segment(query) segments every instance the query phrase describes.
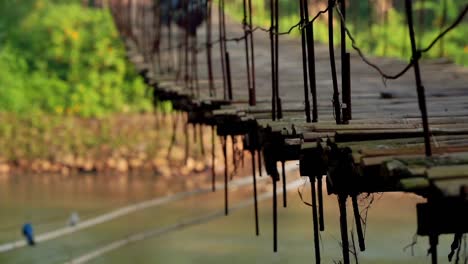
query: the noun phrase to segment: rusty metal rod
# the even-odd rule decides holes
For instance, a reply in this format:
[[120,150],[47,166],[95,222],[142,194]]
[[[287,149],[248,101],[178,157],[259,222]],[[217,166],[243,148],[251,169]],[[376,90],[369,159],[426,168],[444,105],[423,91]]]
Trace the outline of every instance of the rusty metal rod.
[[[313,23],[308,23],[306,27],[307,50],[308,68],[309,80],[310,90],[312,97],[312,122],[318,122],[318,105],[317,101],[316,80],[315,55],[314,31],[313,27]],[[309,18],[308,7],[309,5],[308,0],[303,0],[303,8],[305,21],[309,22]]]
[[261,154],[261,150],[259,150],[257,151],[258,159],[258,164],[259,176],[261,177],[263,176],[262,167],[262,161]]
[[276,105],[277,115],[276,117],[281,120],[283,116],[282,112],[282,108],[281,99],[279,93],[279,33],[278,35],[279,29],[279,0],[275,0],[274,17],[275,15],[275,25],[274,29],[275,33],[274,36],[275,42],[274,40],[275,50],[275,75]]
[[323,199],[322,180],[322,176],[318,176],[320,177],[317,177],[317,181],[318,197],[319,218],[319,229],[320,231],[324,231],[325,230],[324,219]]
[[270,0],[270,23],[271,27],[270,30],[270,34],[271,64],[271,70],[272,92],[272,120],[275,121],[277,117],[276,114],[276,89],[275,85],[276,81],[276,75],[275,73],[276,69],[275,65],[276,61],[275,52],[274,35],[275,29],[274,31],[275,26],[274,7],[274,1],[276,0]]
[[331,71],[333,86],[333,102],[335,118],[337,124],[341,124],[341,114],[340,95],[338,85],[336,67],[334,48],[334,39],[333,20],[334,2],[333,0],[329,0],[328,20],[329,38],[329,55],[330,59]]
[[[305,28],[302,28],[301,31],[302,56],[303,68],[303,80],[304,88],[305,108],[306,122],[311,122],[311,114],[310,103],[308,93],[309,88],[308,81],[307,59],[306,40],[306,33]],[[304,17],[304,0],[300,0],[300,18],[303,24],[306,21]]]
[[276,252],[277,252],[278,245],[277,226],[277,182],[276,184],[277,180],[275,177],[272,177],[273,183],[273,251]]
[[185,89],[190,89],[191,94],[193,94],[192,88],[190,87],[189,64],[189,46],[190,46],[189,42],[188,31],[185,31],[184,34],[184,43],[185,47],[184,52],[184,79]]
[[219,28],[219,35],[220,47],[221,67],[223,83],[223,96],[224,100],[227,100],[227,86],[226,77],[225,56],[225,36],[223,24],[224,10],[224,0],[220,0],[219,3],[218,8],[219,14],[218,12]]
[[438,242],[438,235],[436,234],[434,234],[429,236],[430,247],[431,259],[431,263],[433,264],[437,264],[438,262],[438,254],[437,250]]
[[361,218],[357,201],[357,195],[353,195],[351,198],[352,200],[353,212],[355,220],[356,227],[356,231],[358,236],[358,241],[359,247],[361,251],[365,251],[365,243],[363,231],[361,222]]
[[252,168],[253,182],[253,188],[254,202],[255,222],[255,230],[256,236],[259,236],[259,223],[258,210],[257,191],[256,173],[255,162],[255,151],[251,151]]
[[243,24],[244,30],[245,50],[246,63],[247,81],[247,86],[249,98],[249,105],[254,105],[253,103],[253,99],[251,80],[250,58],[249,49],[249,34],[250,36],[249,29],[250,29],[248,25],[247,18],[247,0],[243,0]]
[[197,30],[196,28],[194,34],[193,38],[193,42],[192,53],[193,51],[192,60],[193,60],[192,64],[193,70],[192,68],[193,75],[193,79],[195,83],[195,89],[197,97],[198,98],[200,98],[200,91],[198,73],[198,56],[197,52],[198,42],[197,34]]
[[216,94],[214,83],[213,71],[212,56],[212,4],[212,0],[208,0],[207,3],[207,12],[206,25],[207,27],[206,32],[207,30],[206,39],[207,65],[209,84],[209,91],[210,97],[214,97]]
[[216,179],[215,160],[216,156],[215,141],[215,127],[213,124],[211,131],[212,131],[211,135],[212,157],[212,191],[215,192],[216,190]]
[[351,72],[350,66],[351,68],[350,62],[351,64],[350,53],[345,52],[344,56],[342,59],[342,99],[344,106],[342,110],[343,112],[342,119],[343,117],[343,123],[348,124],[349,122],[352,118],[351,85]]
[[[222,2],[222,20],[223,36],[223,40],[222,42],[224,53],[227,53],[226,31],[225,12],[225,0],[221,0]],[[227,64],[225,60],[224,72],[225,70],[226,74],[226,77],[225,75],[226,81],[226,91],[229,96],[229,91],[228,82],[229,80],[227,74]]]
[[412,2],[411,0],[406,0],[405,3],[409,32],[411,44],[413,65],[414,69],[416,82],[419,106],[421,113],[422,121],[423,125],[423,129],[425,148],[425,153],[428,157],[432,155],[428,118],[426,103],[425,93],[425,89],[422,83],[419,64],[419,60],[421,56],[421,52],[417,50],[414,29],[413,25]]
[[283,207],[286,208],[287,206],[287,197],[286,176],[285,165],[285,161],[283,161],[281,162],[282,170],[282,178],[283,196]]
[[236,172],[238,166],[237,157],[237,137],[235,135],[231,135],[231,140],[232,144],[231,147],[232,159],[232,163],[234,168],[234,172],[231,175],[231,181],[232,179],[232,178]]
[[223,151],[225,167],[224,170],[224,190],[225,208],[225,215],[228,215],[229,211],[228,204],[228,166],[227,147],[227,136],[223,136],[223,140],[222,138],[223,144]]
[[347,214],[346,205],[347,195],[345,194],[339,194],[338,197],[339,206],[340,214],[340,226],[342,242],[342,246],[343,262],[345,264],[350,264],[349,247],[348,233],[347,222]]
[[205,152],[204,139],[203,141],[204,135],[203,127],[200,123],[198,126],[199,130],[199,137],[200,149],[202,156],[205,156]]
[[[189,52],[190,46],[189,39],[190,41],[188,29],[189,25],[189,20],[185,18],[184,44],[185,45],[184,70],[184,77],[185,89],[189,89],[190,88],[191,93],[193,96],[193,88],[190,84],[189,67]],[[188,0],[185,0],[184,3],[185,10],[184,11],[187,15],[188,11]]]
[[316,189],[315,182],[315,177],[309,177],[310,181],[311,188],[312,204],[312,209],[313,223],[314,239],[315,259],[315,263],[319,264],[320,262],[321,264],[320,246],[319,229],[318,223],[317,206]]
[[[168,148],[167,156],[167,159],[171,159],[170,158],[172,151],[174,145],[176,141],[177,129],[179,116],[177,112],[176,112],[172,115],[171,115],[173,122],[172,130],[172,134],[170,144]],[[174,116],[175,114],[175,118]]]
[[190,149],[190,145],[189,132],[188,134],[189,127],[188,122],[187,120],[184,126],[184,131],[185,129],[186,133],[184,133],[185,143],[185,151],[184,160],[184,164],[187,165],[188,163]]
[[168,65],[168,72],[172,72],[174,64],[173,44],[172,23],[172,5],[169,5],[168,23],[167,28],[168,48],[168,52],[170,57]]
[[[351,118],[351,84],[350,77],[351,79],[350,68],[350,55],[347,51],[346,43],[346,39],[345,22],[341,21],[341,51],[342,73],[342,103],[343,101],[342,113],[343,123],[348,123]],[[346,20],[346,0],[340,0],[340,9],[343,16],[344,20]]]
[[[192,125],[192,130],[193,142],[196,143],[197,143],[198,137],[197,139],[197,134],[196,125],[194,122]],[[188,129],[187,132],[188,134]]]
[[228,95],[228,99],[232,101],[233,99],[232,82],[231,76],[230,61],[230,57],[228,52],[225,53],[226,61],[226,73],[227,81]]
[[177,68],[175,76],[175,82],[179,84],[180,76],[182,74],[183,64],[183,43],[181,40],[181,34],[184,34],[179,31],[178,32],[178,36],[177,55],[176,57],[177,61]]
[[[251,99],[252,97],[251,105],[256,105],[256,90],[255,69],[255,60],[253,32],[251,32],[250,35],[250,40],[251,60],[251,79],[252,77],[251,84],[251,90],[250,90],[252,94]],[[249,25],[251,31],[252,29],[252,24],[253,26],[252,19],[252,0],[248,0],[249,16]]]

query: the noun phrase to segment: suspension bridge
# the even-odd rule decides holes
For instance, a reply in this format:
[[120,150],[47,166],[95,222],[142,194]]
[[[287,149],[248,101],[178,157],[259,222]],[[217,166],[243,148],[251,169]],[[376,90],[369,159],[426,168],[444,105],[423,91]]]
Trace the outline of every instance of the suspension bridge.
[[[279,251],[277,223],[278,188],[282,188],[282,206],[287,207],[285,161],[298,161],[301,175],[310,179],[312,194],[311,209],[316,263],[321,263],[320,234],[326,227],[323,199],[324,194],[338,196],[342,257],[343,263],[350,264],[354,238],[350,238],[349,225],[355,225],[359,251],[368,250],[363,230],[364,219],[356,197],[364,193],[403,192],[414,193],[428,199],[416,207],[418,236],[428,236],[432,263],[440,262],[437,244],[440,235],[453,235],[452,247],[446,251],[449,259],[458,261],[462,238],[468,231],[468,70],[443,59],[422,59],[423,55],[440,43],[455,27],[462,26],[468,11],[468,2],[454,21],[448,21],[431,43],[418,43],[413,0],[404,0],[410,55],[407,60],[368,56],[361,50],[347,22],[353,19],[346,11],[358,1],[330,0],[320,12],[311,14],[309,0],[299,0],[300,20],[283,33],[279,29],[281,11],[277,0],[269,1],[270,26],[253,25],[252,18],[255,14],[250,0],[243,0],[243,23],[235,22],[226,14],[225,1],[182,0],[178,1],[142,1],[109,0],[108,4],[127,48],[128,59],[133,63],[152,90],[155,107],[161,101],[171,101],[175,110],[187,113],[187,123],[212,127],[214,144],[215,133],[221,139],[224,159],[224,214],[229,215],[229,158],[235,159],[236,150],[229,151],[227,142],[242,139],[243,151],[252,153],[253,193],[256,226],[255,233],[259,235],[257,206],[256,175],[265,168],[273,187],[273,251]],[[319,19],[328,23],[328,46],[314,41],[314,24]],[[354,217],[354,223],[348,223],[348,213]],[[213,168],[213,191],[217,177]],[[190,145],[190,138],[185,134],[185,145]],[[290,36],[292,32],[298,32],[299,37]],[[174,119],[174,134],[178,124]],[[386,41],[379,38],[368,41]]]

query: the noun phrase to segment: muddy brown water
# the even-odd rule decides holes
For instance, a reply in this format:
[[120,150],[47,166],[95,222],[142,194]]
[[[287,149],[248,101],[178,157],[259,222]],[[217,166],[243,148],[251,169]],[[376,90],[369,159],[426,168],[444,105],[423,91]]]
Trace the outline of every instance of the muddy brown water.
[[[245,208],[225,217],[176,232],[134,243],[94,259],[91,263],[143,263],[246,263],[298,263],[314,261],[311,210],[303,204],[295,190],[288,193],[289,208],[279,208],[279,253],[272,253],[271,200],[260,203],[260,237],[254,237],[253,208]],[[46,232],[65,226],[71,213],[78,212],[83,221],[126,205],[191,189],[185,185],[186,178],[179,177],[168,185],[167,179],[154,175],[84,175],[68,176],[46,175],[21,175],[0,178],[0,244],[21,239],[20,230],[22,223],[29,221],[33,223],[36,233]],[[33,248],[23,248],[0,254],[0,263],[62,263],[132,234],[150,229],[162,227],[187,219],[223,209],[223,195],[221,191],[188,198],[165,205],[136,212],[109,222],[40,244]],[[367,252],[359,252],[359,263],[430,263],[426,253],[428,247],[427,238],[419,237],[412,256],[410,248],[403,250],[405,246],[411,243],[416,230],[415,205],[425,200],[415,195],[399,193],[391,193],[382,195],[377,194],[369,211],[366,232]],[[325,264],[340,260],[338,209],[335,196],[325,196],[325,212],[326,230],[321,234],[322,252]],[[251,198],[251,185],[231,191],[230,196],[232,205]],[[443,236],[439,245],[440,263],[445,263],[451,240],[451,236]],[[272,189],[268,178],[260,184],[260,192]],[[308,184],[302,189],[305,200],[310,200]],[[361,201],[361,210],[369,203],[369,198]],[[291,173],[287,178],[298,179],[297,173]],[[353,227],[353,219],[349,216],[349,228]],[[201,177],[202,181],[210,181],[207,177]]]

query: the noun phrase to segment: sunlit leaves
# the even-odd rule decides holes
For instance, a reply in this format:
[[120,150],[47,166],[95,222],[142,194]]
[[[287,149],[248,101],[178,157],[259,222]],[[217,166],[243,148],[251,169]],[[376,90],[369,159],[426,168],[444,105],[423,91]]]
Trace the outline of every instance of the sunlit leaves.
[[[26,112],[35,108],[59,114],[69,114],[87,116],[101,116],[107,113],[129,109],[139,110],[149,108],[149,101],[144,98],[144,85],[125,59],[125,52],[109,13],[105,10],[84,8],[69,1],[32,0],[8,7],[15,13],[24,14],[20,19],[0,22],[14,29],[10,31],[6,40],[7,45],[0,48],[0,111]],[[33,7],[28,11],[20,12],[25,6]]]

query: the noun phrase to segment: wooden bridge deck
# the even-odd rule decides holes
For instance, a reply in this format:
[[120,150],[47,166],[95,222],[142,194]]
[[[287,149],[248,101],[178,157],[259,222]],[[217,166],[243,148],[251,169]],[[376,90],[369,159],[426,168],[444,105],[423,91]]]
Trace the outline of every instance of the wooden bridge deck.
[[[356,55],[352,53],[351,60],[351,72],[353,112],[353,119],[392,118],[396,119],[420,116],[418,107],[414,75],[412,70],[398,80],[388,80],[385,86],[380,76]],[[468,112],[468,69],[453,64],[444,60],[422,60],[421,68],[430,117],[441,117],[466,116]],[[227,42],[227,49],[230,54],[233,91],[234,108],[241,111],[271,112],[271,66],[269,34],[258,31],[254,33],[255,52],[256,90],[258,103],[256,107],[248,107],[248,100],[247,77],[245,61],[245,41]],[[297,122],[305,121],[304,108],[304,99],[301,44],[300,37],[280,36],[279,51],[279,91],[286,117]],[[317,44],[316,49],[316,62],[317,88],[319,111],[319,121],[333,120],[332,91],[333,93],[328,52],[328,47]],[[203,100],[223,99],[222,77],[220,63],[221,59],[218,45],[213,45],[212,58],[217,94],[215,98],[209,96],[206,54],[203,50],[198,53],[198,66],[200,97],[193,98]],[[190,94],[190,90],[185,90],[183,77],[175,84],[173,75],[165,76],[155,73],[156,79],[168,80],[160,83],[161,87],[179,92],[183,94]],[[388,72],[397,72],[405,66],[407,62],[395,59],[385,58],[370,58]],[[242,25],[231,20],[227,20],[227,38],[243,36]],[[201,26],[198,35],[198,41],[199,45],[205,42],[206,38],[205,26]],[[336,51],[337,59],[338,82],[340,86],[340,53]],[[132,56],[137,64],[141,64],[142,58]],[[213,28],[217,29],[217,20],[215,15]],[[213,40],[218,36],[213,32]],[[168,47],[161,46],[163,50]]]
[[[361,141],[366,140],[362,133],[378,133],[383,131],[397,133],[414,133],[402,137],[414,137],[423,136],[417,131],[422,131],[414,74],[412,69],[400,79],[383,82],[382,78],[355,54],[351,55],[351,77],[353,118],[348,125],[334,125],[332,98],[333,90],[332,86],[328,48],[321,44],[316,44],[316,69],[319,123],[306,123],[304,111],[304,99],[301,46],[299,37],[280,36],[279,55],[279,89],[284,116],[281,121],[271,121],[271,66],[269,34],[257,31],[254,35],[255,51],[256,90],[257,106],[248,106],[247,75],[245,61],[245,41],[227,42],[227,50],[230,54],[233,91],[233,100],[215,111],[215,115],[233,115],[242,120],[253,120],[262,127],[269,126],[284,133],[292,133],[292,126],[298,137],[309,141],[314,134],[321,133],[322,138],[354,134],[362,135],[356,138],[357,145],[362,145]],[[444,60],[422,60],[421,70],[426,93],[430,126],[433,136],[433,146],[438,154],[445,154],[456,151],[465,152],[468,141],[463,135],[468,135],[468,69],[453,64]],[[215,78],[216,96],[211,98],[209,94],[206,54],[203,50],[198,53],[199,97],[185,86],[183,79],[175,80],[175,75],[162,75],[158,73],[149,73],[162,91],[188,96],[193,103],[223,101],[222,74],[220,64],[221,59],[218,45],[214,45],[212,52],[213,69]],[[397,59],[372,57],[371,60],[388,72],[397,72],[405,66],[406,62]],[[243,36],[242,25],[227,18],[227,38]],[[130,56],[139,68],[148,67],[136,50],[130,50]],[[202,26],[197,34],[199,46],[206,41],[206,27]],[[420,142],[411,146],[399,144],[399,148],[417,148],[422,156],[423,144]],[[453,134],[459,135],[458,140],[443,141],[437,138]],[[438,146],[450,143],[458,147],[437,151]],[[217,28],[218,18],[213,16],[213,29]],[[340,65],[339,51],[337,53],[337,65]],[[340,84],[340,67],[338,67],[338,79]],[[218,36],[213,34],[213,40]],[[168,49],[163,45],[162,50]],[[387,139],[394,138],[387,135]]]
[[[456,221],[447,221],[448,229],[443,229],[440,222],[420,223],[421,235],[428,235],[424,228],[429,227],[436,234],[468,232],[466,225],[460,224],[468,222],[468,206],[466,195],[468,180],[468,70],[444,60],[421,60],[422,79],[425,86],[432,145],[434,155],[430,158],[425,158],[423,134],[413,69],[397,80],[384,82],[381,77],[355,54],[351,55],[352,119],[349,124],[335,125],[332,98],[333,93],[328,48],[316,43],[316,69],[318,104],[318,123],[307,123],[305,117],[301,41],[299,37],[280,36],[279,51],[279,93],[282,101],[283,117],[280,121],[271,121],[271,64],[269,34],[262,32],[254,32],[257,106],[249,106],[244,41],[227,43],[227,50],[230,54],[233,92],[233,101],[226,100],[223,96],[219,46],[213,46],[212,56],[216,90],[216,96],[209,96],[207,60],[205,52],[198,52],[199,94],[185,87],[183,78],[176,80],[173,74],[167,75],[151,71],[147,75],[160,98],[172,100],[176,107],[195,117],[191,121],[217,126],[219,136],[240,135],[246,136],[253,145],[244,145],[246,150],[263,151],[266,169],[272,177],[280,179],[275,163],[287,160],[300,160],[301,175],[310,176],[313,181],[327,175],[328,192],[352,197],[364,192],[402,191],[413,192],[432,199],[461,198]],[[403,69],[407,62],[396,59],[374,57],[370,59],[389,73],[395,73]],[[133,43],[128,42],[129,57],[139,70],[152,68],[145,62]],[[227,38],[243,36],[242,25],[227,19]],[[205,26],[198,31],[198,43],[204,43],[206,38]],[[451,214],[438,208],[431,211],[433,215]],[[219,28],[216,15],[213,20],[213,29]],[[337,65],[341,65],[339,56],[340,52],[335,52]],[[429,218],[422,208],[417,214]],[[340,67],[337,66],[340,87]],[[216,29],[213,38],[218,38]]]

